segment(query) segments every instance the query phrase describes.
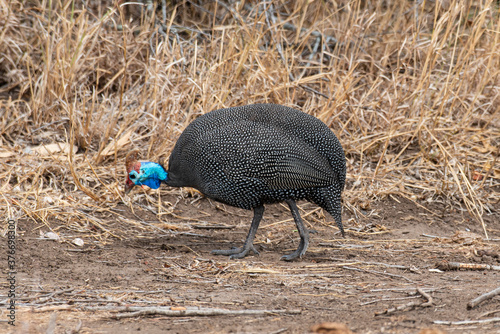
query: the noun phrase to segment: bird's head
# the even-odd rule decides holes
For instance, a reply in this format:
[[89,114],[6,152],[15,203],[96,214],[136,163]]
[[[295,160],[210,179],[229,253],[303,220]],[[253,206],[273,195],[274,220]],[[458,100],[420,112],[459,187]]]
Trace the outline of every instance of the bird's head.
[[125,184],[125,193],[127,193],[136,185],[147,186],[153,189],[158,189],[162,181],[167,180],[167,173],[163,167],[158,163],[146,161],[137,161],[138,151],[131,151],[126,158],[126,162],[127,178]]

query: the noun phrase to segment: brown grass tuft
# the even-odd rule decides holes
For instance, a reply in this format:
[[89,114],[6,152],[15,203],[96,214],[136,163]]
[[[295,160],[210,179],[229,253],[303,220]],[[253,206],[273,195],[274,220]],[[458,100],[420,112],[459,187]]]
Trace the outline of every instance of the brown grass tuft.
[[[0,214],[5,217],[28,217],[38,224],[98,224],[82,208],[92,211],[115,205],[122,200],[123,163],[126,153],[135,148],[151,159],[167,156],[182,130],[197,116],[217,108],[261,102],[279,103],[297,108],[320,118],[336,132],[345,149],[348,162],[348,180],[344,199],[349,210],[392,194],[401,195],[422,205],[434,201],[446,201],[467,209],[481,224],[483,214],[499,201],[500,93],[500,23],[498,1],[369,1],[333,2],[324,1],[226,2],[173,1],[164,11],[118,2],[86,1],[0,0],[0,161],[3,167],[0,177]],[[54,143],[67,143],[52,150],[38,149]]]

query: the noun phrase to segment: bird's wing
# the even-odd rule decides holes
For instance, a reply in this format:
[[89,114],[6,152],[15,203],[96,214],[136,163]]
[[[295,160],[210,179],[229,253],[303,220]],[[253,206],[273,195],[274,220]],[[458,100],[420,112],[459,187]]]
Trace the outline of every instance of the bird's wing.
[[200,158],[201,163],[205,165],[204,170],[210,170],[211,176],[217,177],[219,171],[223,171],[224,177],[231,179],[248,178],[259,180],[272,189],[297,189],[313,187],[323,187],[331,185],[337,182],[336,176],[327,158],[323,156],[314,148],[298,137],[271,126],[250,122],[239,122],[207,132],[197,143],[196,151]]
[[266,153],[269,160],[258,172],[258,177],[266,183],[270,188],[277,189],[297,189],[313,187],[323,187],[331,185],[336,181],[334,173],[328,161],[318,153],[306,145],[297,145],[303,143],[295,143],[297,147],[292,150],[287,147],[285,148],[277,146],[272,154]]

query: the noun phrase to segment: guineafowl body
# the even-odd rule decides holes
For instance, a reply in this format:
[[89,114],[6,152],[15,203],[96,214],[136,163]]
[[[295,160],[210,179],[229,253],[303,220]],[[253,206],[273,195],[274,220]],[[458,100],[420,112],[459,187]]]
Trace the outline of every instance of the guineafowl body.
[[[295,200],[304,199],[315,203],[333,216],[342,234],[344,234],[341,219],[341,193],[345,185],[346,165],[343,149],[334,133],[322,122],[313,116],[288,107],[272,104],[257,104],[216,110],[199,117],[184,130],[171,153],[165,178],[160,180],[172,187],[194,187],[208,197],[236,207],[254,210],[254,218],[244,246],[238,249],[213,251],[217,254],[230,255],[233,259],[246,256],[250,250],[257,252],[253,246],[253,240],[264,211],[264,204],[285,201],[289,205],[301,238],[298,250],[282,258],[288,261],[301,256],[307,251],[309,235],[300,217]],[[136,163],[136,173],[130,166],[135,165],[130,161],[126,161],[129,174],[127,182],[135,184],[147,184],[145,174]]]

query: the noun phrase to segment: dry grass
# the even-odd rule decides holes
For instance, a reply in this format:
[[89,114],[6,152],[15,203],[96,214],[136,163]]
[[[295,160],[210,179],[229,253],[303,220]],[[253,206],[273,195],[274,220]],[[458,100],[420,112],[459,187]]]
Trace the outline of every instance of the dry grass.
[[[0,216],[28,219],[53,229],[63,225],[71,229],[86,231],[100,221],[91,213],[106,210],[127,199],[122,197],[124,155],[137,147],[150,159],[168,155],[180,133],[197,116],[217,108],[264,102],[286,104],[319,117],[335,131],[344,147],[348,161],[348,180],[344,198],[347,209],[358,211],[373,201],[392,194],[406,197],[423,206],[432,201],[446,201],[468,210],[481,223],[483,214],[499,202],[500,90],[500,16],[498,1],[361,1],[276,1],[272,3],[169,1],[164,21],[162,10],[148,11],[141,18],[136,5],[121,5],[115,2],[52,0],[0,0],[0,164]],[[103,239],[114,235],[102,223]],[[168,221],[167,207],[159,217]]]

